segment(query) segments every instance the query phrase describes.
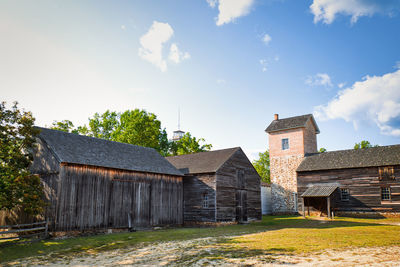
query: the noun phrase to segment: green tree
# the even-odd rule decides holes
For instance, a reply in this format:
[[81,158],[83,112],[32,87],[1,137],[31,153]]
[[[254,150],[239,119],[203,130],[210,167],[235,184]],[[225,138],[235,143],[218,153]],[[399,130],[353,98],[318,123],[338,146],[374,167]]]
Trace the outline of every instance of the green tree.
[[52,126],[49,128],[52,129],[66,132],[70,132],[74,131],[74,126],[72,122],[73,121],[67,120],[64,120],[60,121],[53,121]]
[[157,118],[155,114],[149,113],[144,110],[134,109],[136,110],[128,110],[120,115],[120,122],[116,129],[112,135],[112,140],[120,142],[128,143],[146,147],[153,148],[160,152],[160,144],[159,144],[162,133],[161,126],[161,122]]
[[369,148],[373,147],[377,147],[380,145],[372,145],[369,141],[363,140],[359,143],[356,143],[354,146],[354,148],[355,150]]
[[102,114],[95,113],[93,117],[89,118],[89,124],[75,128],[72,122],[68,120],[64,120],[60,122],[55,121],[51,128],[58,130],[85,135],[108,140],[132,144],[156,149],[162,156],[179,155],[207,151],[211,149],[212,144],[200,144],[206,141],[202,138],[193,137],[190,133],[185,134],[183,138],[176,142],[169,141],[166,129],[161,129],[161,123],[155,114],[142,110],[137,109],[133,110],[128,110],[122,113],[108,110]]
[[35,136],[39,133],[38,129],[34,128],[34,119],[31,113],[19,109],[16,101],[10,110],[6,108],[6,102],[0,103],[0,210],[11,210],[15,208],[22,208],[27,214],[38,214],[42,212],[44,206],[42,185],[39,177],[30,173],[29,168],[33,158],[32,153],[35,143]]
[[319,153],[322,153],[327,152],[327,149],[322,147],[322,148],[319,149]]
[[208,151],[212,148],[212,144],[201,144],[201,142],[205,142],[205,138],[198,138],[194,137],[188,132],[186,133],[185,133],[181,139],[175,142],[171,142],[170,145],[170,153],[173,155],[181,155]]
[[171,142],[168,140],[168,136],[165,127],[160,134],[159,145],[159,151],[161,155],[165,157],[170,155]]
[[259,153],[259,159],[255,160],[252,162],[254,167],[257,171],[260,176],[262,181],[265,182],[269,183],[271,182],[270,177],[270,164],[269,151],[267,150],[263,153]]

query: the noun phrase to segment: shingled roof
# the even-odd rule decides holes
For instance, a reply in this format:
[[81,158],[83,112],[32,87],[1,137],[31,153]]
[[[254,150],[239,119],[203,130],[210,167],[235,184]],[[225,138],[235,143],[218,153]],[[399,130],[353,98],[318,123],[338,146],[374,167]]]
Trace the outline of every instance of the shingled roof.
[[326,186],[318,185],[314,185],[310,187],[300,196],[303,197],[327,197],[331,195],[338,187],[337,185],[324,185]]
[[320,132],[318,127],[312,114],[308,114],[304,115],[292,117],[282,119],[274,120],[271,123],[266,129],[265,131],[269,133],[279,131],[291,129],[303,127],[307,127],[306,126],[307,121],[311,119],[313,124],[314,124],[316,131],[317,134],[321,133]]
[[400,165],[400,145],[393,145],[391,146],[386,146],[376,147],[354,150],[355,149],[348,150],[344,150],[320,153],[315,154],[305,157],[297,169],[298,172],[307,171],[323,170],[352,168],[371,167],[394,165]]
[[171,164],[154,149],[123,143],[116,142],[75,134],[67,133],[60,131],[37,127],[41,130],[39,137],[48,147],[54,154],[57,159],[60,163],[69,163],[96,166],[134,171],[175,175],[184,175]]
[[236,147],[227,149],[204,152],[197,153],[177,156],[166,157],[166,159],[178,169],[185,174],[210,173],[214,173],[237,151],[242,149],[240,147]]

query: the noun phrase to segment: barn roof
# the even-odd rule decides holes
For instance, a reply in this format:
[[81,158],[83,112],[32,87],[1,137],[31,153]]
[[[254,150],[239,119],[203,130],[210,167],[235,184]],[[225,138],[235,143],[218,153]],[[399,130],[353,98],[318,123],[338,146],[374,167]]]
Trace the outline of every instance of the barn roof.
[[239,147],[232,148],[212,151],[191,154],[176,156],[166,157],[166,159],[178,169],[185,174],[206,173],[214,173],[237,151],[242,149]]
[[307,121],[311,119],[313,124],[314,124],[316,132],[318,135],[320,133],[319,129],[312,114],[307,114],[305,115],[304,115],[292,117],[282,119],[274,120],[271,123],[266,129],[265,131],[269,133],[279,131],[286,130],[303,127],[307,127],[306,126]]
[[318,185],[314,185],[310,187],[300,196],[303,197],[327,197],[331,195],[338,187],[337,185],[330,185],[324,186]]
[[45,142],[55,155],[60,163],[69,163],[96,166],[134,171],[155,173],[175,175],[184,175],[171,164],[154,149],[123,143],[111,141],[69,133],[66,133],[61,131],[38,127],[41,131],[38,137]]
[[305,157],[297,169],[298,172],[307,171],[351,168],[372,167],[394,165],[400,165],[400,145],[394,145],[390,146],[383,146],[355,150],[353,149],[328,152],[313,154]]

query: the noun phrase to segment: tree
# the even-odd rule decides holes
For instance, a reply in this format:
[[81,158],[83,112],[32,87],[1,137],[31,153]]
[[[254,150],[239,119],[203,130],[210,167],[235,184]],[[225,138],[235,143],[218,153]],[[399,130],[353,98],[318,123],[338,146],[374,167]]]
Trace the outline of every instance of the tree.
[[159,151],[161,155],[165,157],[170,155],[171,142],[168,140],[168,136],[165,128],[164,128],[161,133],[159,141],[159,147],[160,147]]
[[74,127],[73,123],[69,120],[63,120],[61,121],[53,121],[52,126],[49,128],[52,129],[66,132],[70,132],[74,131]]
[[355,150],[369,148],[373,147],[377,147],[380,145],[371,145],[371,143],[369,141],[363,140],[359,143],[356,143],[354,146],[354,148]]
[[252,162],[254,167],[257,171],[260,176],[262,181],[264,182],[271,183],[270,176],[270,164],[269,151],[267,150],[263,153],[259,153],[259,159]]
[[[114,111],[112,112],[108,110],[102,114],[96,113],[94,114],[93,118],[89,118],[89,127],[83,126],[82,129],[87,129],[87,135],[98,138],[115,141],[113,135],[120,124],[120,114]],[[82,131],[81,132],[83,135]]]
[[166,129],[161,129],[161,123],[155,114],[142,110],[136,109],[134,110],[128,110],[122,113],[108,110],[102,114],[95,113],[93,117],[89,118],[89,124],[75,128],[72,122],[68,120],[64,120],[60,122],[54,121],[51,128],[58,130],[85,135],[108,140],[132,144],[156,149],[162,156],[179,155],[206,151],[211,149],[212,144],[200,144],[206,141],[202,138],[192,137],[189,132],[180,140],[176,142],[170,141],[169,142]]
[[35,136],[39,133],[38,129],[34,128],[34,119],[31,113],[19,109],[16,101],[10,110],[6,108],[6,102],[0,103],[0,210],[11,210],[15,208],[22,208],[27,214],[40,214],[43,210],[44,205],[43,196],[43,190],[39,176],[30,174],[29,167],[33,159],[32,153],[35,143]]
[[200,144],[200,142],[205,142],[205,138],[200,138],[192,137],[190,133],[188,132],[186,133],[185,133],[181,139],[175,142],[171,142],[170,145],[170,153],[173,155],[181,155],[208,151],[212,148],[212,144]]
[[322,153],[327,152],[327,149],[325,148],[320,148],[319,151],[319,153]]
[[134,109],[136,110],[128,110],[120,115],[120,122],[116,129],[112,134],[112,140],[120,142],[133,144],[141,146],[153,148],[160,152],[160,140],[162,133],[161,126],[161,122],[158,120],[156,115],[152,113],[149,113],[144,110]]

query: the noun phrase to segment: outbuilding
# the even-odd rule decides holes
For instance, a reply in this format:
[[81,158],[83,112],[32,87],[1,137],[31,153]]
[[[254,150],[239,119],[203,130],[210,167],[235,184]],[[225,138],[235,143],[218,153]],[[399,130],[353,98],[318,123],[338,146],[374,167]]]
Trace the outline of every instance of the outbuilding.
[[42,128],[37,140],[37,145],[32,166],[32,172],[39,175],[43,183],[46,197],[48,204],[45,215],[50,224],[51,230],[80,230],[100,228],[134,228],[161,225],[178,225],[183,223],[183,174],[171,164],[154,149],[116,142],[43,128]]
[[312,154],[304,158],[297,169],[297,183],[298,193],[307,210],[310,208],[326,214],[331,215],[331,211],[342,214],[349,214],[396,213],[400,212],[400,145],[394,145],[390,146],[384,146],[361,149],[356,150],[352,149]]
[[243,151],[240,147],[177,156],[169,157],[165,158],[185,175],[183,179],[184,191],[184,222],[214,222],[229,221],[246,222],[252,220],[261,220],[261,214],[260,177]]

